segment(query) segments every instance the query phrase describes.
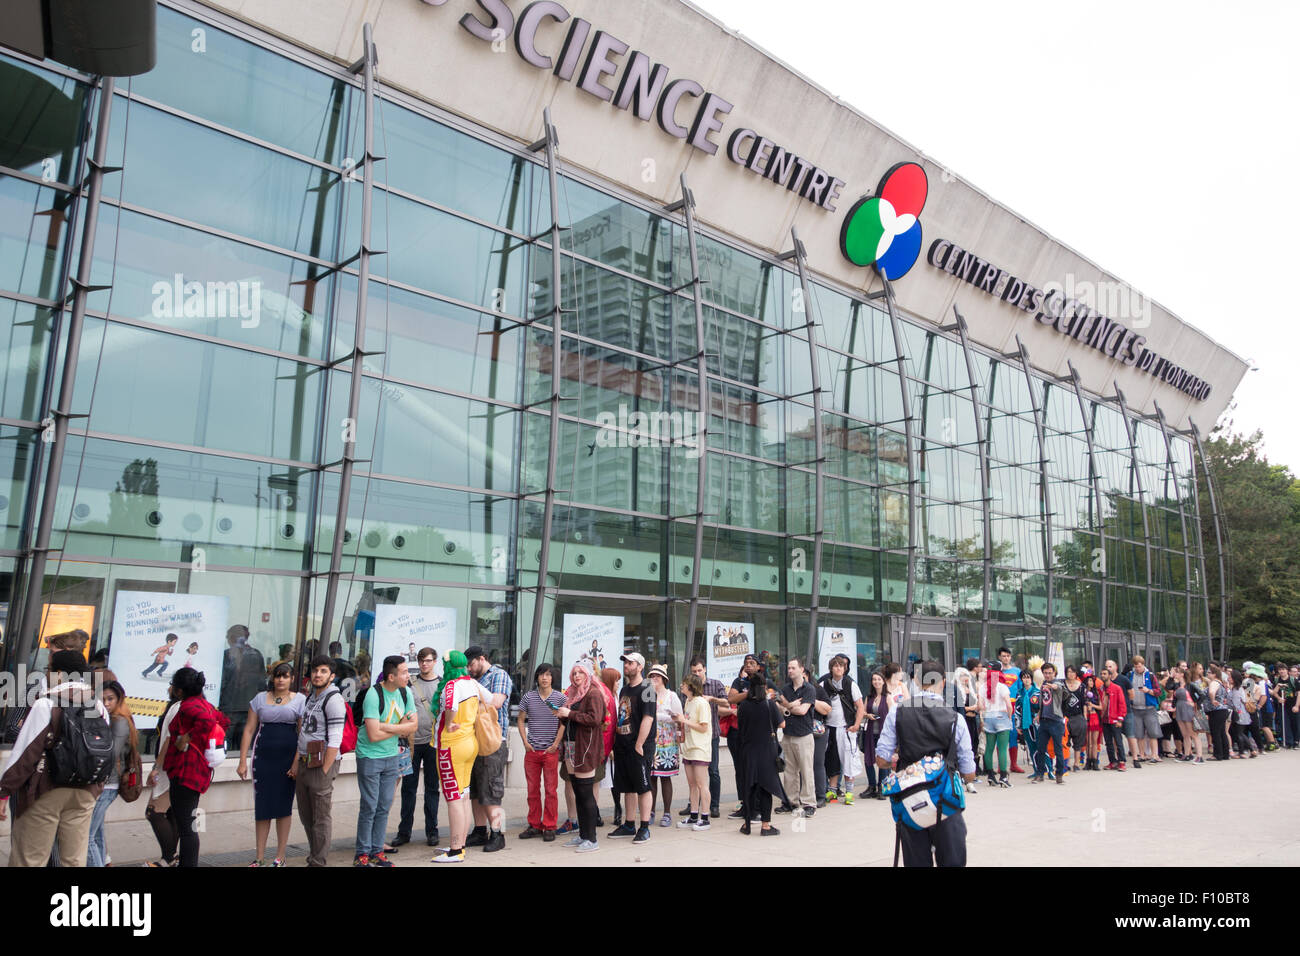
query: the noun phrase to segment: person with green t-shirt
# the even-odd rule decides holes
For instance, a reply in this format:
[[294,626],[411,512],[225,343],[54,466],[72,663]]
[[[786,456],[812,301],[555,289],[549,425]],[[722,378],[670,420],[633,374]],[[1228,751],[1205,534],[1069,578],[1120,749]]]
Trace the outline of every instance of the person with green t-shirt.
[[354,866],[392,867],[383,850],[388,818],[399,776],[399,738],[412,736],[419,725],[414,709],[414,697],[408,689],[408,670],[404,656],[393,655],[385,658],[382,667],[383,679],[364,691],[362,724],[358,727],[356,748],[357,780],[360,798]]

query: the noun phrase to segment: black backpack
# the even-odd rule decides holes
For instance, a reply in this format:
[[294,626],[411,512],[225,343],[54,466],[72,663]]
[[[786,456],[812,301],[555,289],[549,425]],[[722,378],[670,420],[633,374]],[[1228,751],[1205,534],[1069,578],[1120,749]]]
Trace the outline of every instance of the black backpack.
[[[367,693],[373,691],[380,694],[379,707],[382,712],[383,705],[382,684],[375,684],[358,695],[352,706],[353,717],[355,725],[359,729],[364,727],[364,701]],[[411,701],[409,688],[403,687],[402,692],[403,705],[408,712],[411,708]]]
[[46,748],[47,773],[54,786],[80,788],[105,782],[110,775],[114,764],[113,739],[108,721],[95,710],[88,711],[85,707],[57,707],[52,710],[50,732],[54,741]]

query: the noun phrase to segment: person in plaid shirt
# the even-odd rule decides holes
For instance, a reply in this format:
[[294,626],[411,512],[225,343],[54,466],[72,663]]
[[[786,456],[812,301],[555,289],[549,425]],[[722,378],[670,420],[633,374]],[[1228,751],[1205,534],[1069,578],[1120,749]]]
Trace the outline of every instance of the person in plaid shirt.
[[164,769],[168,776],[172,808],[179,832],[180,854],[179,867],[194,867],[198,865],[199,839],[194,824],[200,797],[211,786],[212,772],[205,755],[210,740],[219,738],[223,741],[231,720],[203,697],[205,674],[192,668],[182,668],[173,675],[172,684],[181,702],[180,708],[171,725],[171,741],[164,758]]
[[483,846],[485,853],[504,849],[504,812],[501,805],[504,798],[509,736],[509,699],[513,689],[513,681],[501,667],[490,664],[482,647],[475,645],[465,651],[469,676],[479,681],[492,695],[492,705],[497,708],[502,734],[502,745],[495,754],[476,757],[472,770],[470,788],[475,827],[466,841],[466,847]]

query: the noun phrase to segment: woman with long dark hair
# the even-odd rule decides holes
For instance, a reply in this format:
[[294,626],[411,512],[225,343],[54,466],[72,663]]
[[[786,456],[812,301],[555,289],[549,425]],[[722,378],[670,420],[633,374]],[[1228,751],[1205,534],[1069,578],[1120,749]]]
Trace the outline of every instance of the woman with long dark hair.
[[170,781],[171,805],[179,835],[179,867],[194,867],[198,865],[200,842],[195,826],[195,819],[201,797],[211,785],[213,771],[207,760],[206,751],[212,741],[221,747],[230,719],[204,698],[205,677],[203,673],[192,668],[182,668],[174,674],[171,682],[178,694],[181,704],[172,724],[172,739],[165,758],[164,766]]
[[1085,675],[1083,680],[1084,692],[1084,707],[1087,730],[1087,752],[1088,758],[1085,766],[1086,770],[1100,771],[1100,759],[1102,735],[1100,716],[1102,707],[1100,682],[1096,675],[1090,672]]
[[[254,784],[256,857],[251,867],[284,867],[292,821],[292,811],[296,782],[288,774],[296,756],[298,731],[307,697],[292,690],[293,666],[282,661],[273,668],[269,690],[258,694],[250,702],[241,742],[237,773],[242,780],[248,780],[248,754],[251,741],[253,749],[252,775]],[[276,856],[268,865],[264,859],[271,823],[275,820],[277,843]]]
[[[869,787],[859,795],[863,798],[885,798],[880,794],[875,760],[875,748],[890,707],[885,678],[881,669],[870,673],[867,695],[864,704],[864,720],[861,731],[861,749]],[[972,694],[971,699],[973,705],[974,699]]]
[[138,737],[132,713],[126,699],[125,691],[118,681],[110,681],[104,685],[102,696],[104,706],[109,715],[113,741],[113,767],[93,810],[89,837],[87,867],[102,867],[106,865],[108,857],[104,834],[104,822],[108,808],[118,796],[121,774],[130,769],[130,756],[138,751]]
[[776,703],[766,698],[767,681],[763,671],[759,669],[751,675],[748,691],[738,706],[738,730],[743,763],[742,793],[744,822],[739,831],[747,835],[751,833],[750,821],[757,817],[762,823],[761,835],[778,835],[779,831],[770,824],[773,798],[785,800],[785,792],[776,768],[777,746],[776,732],[784,723]]

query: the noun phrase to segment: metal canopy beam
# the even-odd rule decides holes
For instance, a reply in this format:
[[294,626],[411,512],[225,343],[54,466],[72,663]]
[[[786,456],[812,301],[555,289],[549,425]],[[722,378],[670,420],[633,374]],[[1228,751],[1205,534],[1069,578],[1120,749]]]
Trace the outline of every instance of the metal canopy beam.
[[100,98],[94,147],[86,179],[87,193],[76,277],[72,281],[72,304],[58,402],[50,411],[53,428],[36,531],[31,547],[31,562],[18,633],[33,640],[40,630],[44,582],[70,420],[74,415],[70,410],[73,402],[88,295],[97,288],[91,285],[98,216],[101,202],[113,98],[114,82],[113,77],[101,77]]
[[377,63],[377,52],[373,42],[371,24],[363,25],[363,56],[353,67],[353,72],[362,71],[364,83],[364,153],[361,164],[362,174],[361,242],[357,258],[357,297],[354,327],[354,345],[349,357],[351,361],[348,413],[345,423],[339,488],[330,564],[326,576],[326,586],[321,620],[319,648],[328,648],[336,606],[353,473],[356,460],[356,436],[363,376],[362,360],[367,354],[364,349],[366,332],[368,287],[371,255],[377,254],[372,248],[372,216],[374,185],[374,164],[380,158],[374,152],[375,85],[374,70]]
[[1144,543],[1146,558],[1146,584],[1147,604],[1144,634],[1144,650],[1150,639],[1153,591],[1152,573],[1153,566],[1150,529],[1145,490],[1142,475],[1142,467],[1138,457],[1136,437],[1136,420],[1131,416],[1123,394],[1115,382],[1115,400],[1119,407],[1129,440],[1133,481],[1136,486],[1142,516]]
[[[565,229],[558,223],[558,135],[548,107],[543,110],[544,137],[532,145],[534,150],[545,149],[552,223],[550,227],[552,303],[551,384],[549,418],[549,436],[538,574],[530,639],[529,661],[536,662],[546,597],[556,493],[556,474],[560,423],[562,344],[561,338],[562,322],[560,233]],[[530,673],[526,678],[530,689],[533,685],[533,677]]]
[[811,316],[812,296],[806,267],[807,257],[805,248],[793,226],[791,230],[793,250],[785,255],[794,260],[800,285],[811,371],[811,392],[813,403],[815,467],[815,505],[813,539],[813,556],[806,660],[817,660],[819,651],[817,639],[824,537],[825,440],[821,398],[820,365],[816,340],[816,325]]
[[966,321],[954,304],[955,325],[964,353],[968,376],[973,413],[975,422],[981,482],[981,504],[983,527],[983,572],[981,618],[981,656],[989,655],[988,640],[992,579],[991,479],[988,439],[980,407],[989,405],[981,401],[975,371],[974,354],[971,350]]
[[1107,626],[1109,569],[1106,564],[1105,501],[1101,485],[1101,476],[1094,439],[1095,403],[1092,407],[1083,394],[1079,374],[1071,362],[1067,362],[1070,373],[1070,380],[1076,396],[1083,424],[1089,462],[1090,478],[1096,510],[1096,525],[1102,560],[1099,595],[1099,640],[1104,643]]
[[1045,616],[1046,628],[1046,644],[1051,644],[1054,619],[1054,570],[1055,558],[1051,503],[1049,490],[1044,413],[1045,392],[1041,402],[1035,388],[1035,379],[1030,368],[1028,351],[1018,335],[1016,335],[1017,350],[1016,354],[1025,377],[1032,407],[1035,428],[1039,447],[1040,500],[1043,523],[1043,541],[1047,604]]
[[698,408],[701,421],[696,443],[701,452],[697,461],[696,506],[691,583],[686,638],[688,645],[693,648],[700,601],[700,582],[703,553],[705,502],[707,491],[708,439],[711,405],[705,341],[702,295],[702,281],[700,277],[696,228],[694,216],[695,198],[687,184],[686,175],[682,173],[680,179],[682,199],[666,208],[671,212],[681,209],[685,220],[691,273],[690,284],[694,311],[697,366]]
[[1227,587],[1228,576],[1226,572],[1225,561],[1227,538],[1226,523],[1222,522],[1212,474],[1196,423],[1188,417],[1197,451],[1204,469],[1214,526],[1218,557],[1220,584],[1220,651],[1219,660],[1226,660],[1228,651],[1228,607],[1229,595]]

